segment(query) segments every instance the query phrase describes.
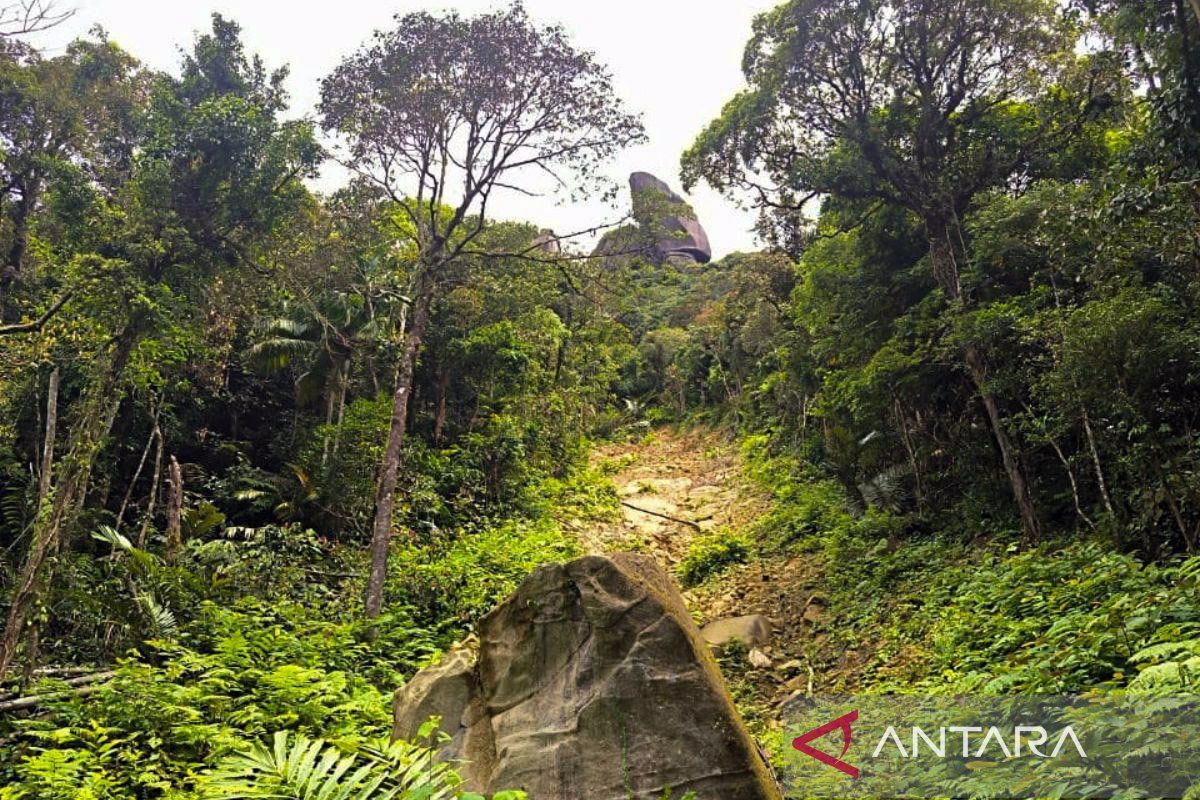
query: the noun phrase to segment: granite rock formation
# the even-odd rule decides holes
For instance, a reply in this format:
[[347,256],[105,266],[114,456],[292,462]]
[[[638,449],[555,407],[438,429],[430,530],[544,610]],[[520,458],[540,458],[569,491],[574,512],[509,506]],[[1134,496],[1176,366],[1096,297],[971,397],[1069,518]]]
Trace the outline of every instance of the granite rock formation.
[[443,755],[464,760],[463,772],[468,788],[485,793],[523,788],[532,800],[659,800],[668,789],[675,798],[693,790],[701,800],[780,800],[780,791],[724,687],[717,665],[670,579],[649,556],[621,554],[610,557],[588,556],[563,565],[543,565],[480,623],[478,656],[458,650],[417,676],[397,693],[394,736],[408,739],[431,714],[442,716],[442,729],[452,737]]

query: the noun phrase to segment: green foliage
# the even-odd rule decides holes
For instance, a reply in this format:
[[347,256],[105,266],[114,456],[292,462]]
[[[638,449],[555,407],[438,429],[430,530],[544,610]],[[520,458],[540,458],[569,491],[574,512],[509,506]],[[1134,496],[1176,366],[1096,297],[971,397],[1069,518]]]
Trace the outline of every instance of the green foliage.
[[[1091,541],[1063,546],[977,553],[930,543],[902,544],[892,552],[878,554],[870,568],[879,582],[834,595],[850,620],[858,620],[862,631],[882,625],[878,662],[891,665],[877,675],[877,689],[899,685],[931,691],[979,692],[993,694],[1020,692],[1067,694],[1093,688],[1162,691],[1187,685],[1200,617],[1200,594],[1195,583],[1196,559],[1174,566],[1147,565]],[[873,588],[889,593],[886,604],[873,603],[864,592]]]
[[550,518],[530,520],[511,520],[477,531],[460,531],[451,541],[429,545],[401,544],[392,555],[388,596],[419,609],[424,619],[454,618],[464,622],[476,620],[515,589],[528,573],[544,563],[565,561],[579,554],[578,543]]
[[[390,731],[390,692],[448,642],[444,636],[417,626],[403,610],[393,609],[374,624],[331,621],[327,609],[317,613],[292,604],[244,600],[231,606],[205,602],[175,642],[153,641],[117,665],[115,675],[84,698],[67,693],[47,701],[39,716],[11,722],[0,777],[36,797],[79,797],[65,792],[94,785],[97,799],[161,796],[194,788],[197,770],[275,731],[292,731],[329,740],[349,749],[372,742]],[[74,789],[64,776],[75,778]]]
[[[364,747],[355,754],[346,754],[336,746],[298,734],[290,741],[288,731],[275,733],[270,747],[259,744],[244,752],[225,758],[212,772],[202,777],[200,797],[212,800],[251,800],[255,798],[343,798],[347,800],[448,800],[455,797],[469,800],[480,797],[457,790],[461,780],[450,764],[437,761],[434,746],[398,741],[393,743],[383,740],[372,747]],[[417,741],[426,740],[432,731],[423,730]]]
[[684,587],[693,587],[737,564],[746,563],[749,559],[751,552],[750,544],[746,539],[727,528],[722,528],[695,538],[677,568],[677,574]]
[[578,469],[564,479],[550,478],[525,490],[520,512],[475,527],[439,532],[423,541],[412,540],[394,545],[389,569],[388,596],[395,602],[419,609],[419,618],[434,621],[452,619],[464,624],[475,621],[511,592],[531,572],[542,564],[566,561],[580,554],[579,542],[573,532],[580,526],[615,517],[619,509],[616,491],[602,469]]

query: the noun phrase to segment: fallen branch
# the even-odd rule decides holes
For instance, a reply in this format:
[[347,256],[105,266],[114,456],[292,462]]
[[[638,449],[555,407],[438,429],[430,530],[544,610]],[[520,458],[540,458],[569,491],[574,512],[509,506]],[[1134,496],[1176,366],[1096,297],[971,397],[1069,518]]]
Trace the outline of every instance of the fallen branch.
[[639,512],[689,526],[698,531],[703,530],[697,522],[642,508],[625,501],[620,501],[621,505]]
[[48,700],[60,698],[67,695],[73,695],[77,697],[87,696],[100,688],[97,684],[112,677],[116,672],[112,670],[70,678],[61,682],[68,684],[68,689],[37,695],[33,695],[0,701],[0,713],[17,711],[36,707]]

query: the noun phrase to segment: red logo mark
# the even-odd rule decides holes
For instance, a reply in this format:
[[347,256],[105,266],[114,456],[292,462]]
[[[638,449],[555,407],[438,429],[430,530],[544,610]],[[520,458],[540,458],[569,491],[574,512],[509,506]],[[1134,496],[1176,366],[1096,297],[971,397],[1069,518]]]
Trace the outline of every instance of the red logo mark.
[[[858,711],[854,710],[819,727],[809,731],[794,739],[791,745],[797,750],[856,779],[859,777],[859,769],[839,759],[847,753],[850,746],[852,737],[851,724],[858,720]],[[834,757],[809,745],[809,743],[839,729],[843,735],[843,746],[839,757]]]

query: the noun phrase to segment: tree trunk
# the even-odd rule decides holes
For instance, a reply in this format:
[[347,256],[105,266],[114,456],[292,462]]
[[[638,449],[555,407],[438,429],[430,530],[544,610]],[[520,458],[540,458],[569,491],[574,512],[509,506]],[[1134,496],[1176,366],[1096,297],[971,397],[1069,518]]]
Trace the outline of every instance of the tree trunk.
[[144,547],[149,528],[152,523],[156,507],[158,490],[161,478],[164,450],[164,437],[159,424],[156,419],[154,431],[154,437],[156,442],[155,453],[155,463],[147,505],[137,537],[137,545],[140,549]]
[[331,431],[334,418],[337,390],[338,370],[336,366],[328,378],[326,388],[326,410],[322,441],[321,470],[325,471],[331,446]]
[[[23,183],[21,190],[22,199],[13,206],[12,242],[6,257],[6,263],[0,269],[0,320],[7,320],[7,304],[8,292],[19,276],[22,270],[28,245],[28,236],[29,218],[34,206],[35,199]],[[35,179],[29,179],[30,183]]]
[[340,371],[340,376],[338,390],[338,402],[332,446],[331,450],[332,456],[336,458],[340,446],[341,428],[344,418],[346,403],[346,398],[350,376],[350,361],[348,357],[342,364]]
[[[46,407],[46,419],[42,458],[39,467],[39,486],[37,498],[37,508],[41,509],[50,496],[57,423],[57,408],[60,374],[59,368],[55,366],[49,379]],[[36,664],[39,659],[39,627],[36,620],[30,620],[26,634],[26,651],[24,668],[21,680],[21,687],[27,686],[31,682]]]
[[976,348],[970,346],[965,352],[965,359],[973,381],[987,413],[994,439],[1000,451],[1002,463],[1009,480],[1011,489],[1019,510],[1023,532],[1028,539],[1037,540],[1040,536],[1040,528],[1031,491],[1016,449],[1004,428],[1004,422],[995,398],[986,385],[986,368],[982,356]]
[[894,409],[901,436],[909,461],[910,466],[913,471],[915,492],[918,510],[924,510],[924,497],[923,484],[916,450],[909,431],[903,407],[898,396],[894,396]]
[[122,377],[138,335],[136,323],[130,323],[117,337],[110,353],[102,362],[98,376],[82,400],[72,426],[67,452],[60,466],[58,478],[37,511],[29,550],[12,594],[8,616],[0,645],[0,675],[4,674],[11,665],[34,607],[39,603],[52,577],[49,563],[60,547],[62,538],[75,521],[86,493],[92,466],[106,439],[121,398]]
[[152,412],[152,426],[137,466],[124,495],[113,527],[119,531],[137,483],[148,459],[149,453],[155,441],[158,424],[158,414],[156,410]]
[[49,379],[46,407],[46,423],[39,477],[39,488],[37,497],[38,509],[47,501],[50,492],[57,423],[57,405],[60,377],[59,367],[55,366]]
[[180,465],[173,454],[170,458],[169,475],[168,479],[170,490],[167,509],[166,546],[166,559],[172,562],[177,559],[182,546],[182,533],[181,522],[183,491],[183,482]]
[[1114,522],[1119,522],[1108,488],[1098,451],[1088,413],[1084,408],[1081,413],[1083,426],[1100,492],[1106,510]]
[[448,368],[443,368],[440,373],[437,388],[437,401],[433,435],[435,445],[442,445],[447,409],[447,398],[450,381],[450,374]]
[[1095,530],[1097,526],[1083,510],[1077,482],[1073,467],[1064,452],[1054,439],[1048,436],[1048,441],[1062,464],[1070,484],[1074,507],[1077,515],[1090,529]]
[[[1013,495],[1018,507],[1025,537],[1036,540],[1041,534],[1032,495],[1017,450],[1006,431],[996,398],[987,387],[985,359],[976,347],[970,346],[964,352],[964,361],[986,411],[989,421]],[[961,308],[965,305],[962,295],[957,250],[962,247],[963,238],[955,215],[951,214],[944,217],[934,216],[926,218],[925,223],[929,241],[931,266],[935,280],[951,302]]]
[[382,609],[387,560],[392,528],[392,516],[401,452],[405,434],[414,370],[430,315],[433,291],[431,286],[423,286],[417,296],[411,325],[404,338],[404,345],[397,371],[393,408],[388,439],[377,487],[376,510],[370,547],[371,562],[365,596],[365,616],[369,619],[377,618]]
[[959,301],[961,297],[960,271],[957,261],[950,224],[938,221],[927,223],[929,236],[930,260],[934,279],[950,301]]

